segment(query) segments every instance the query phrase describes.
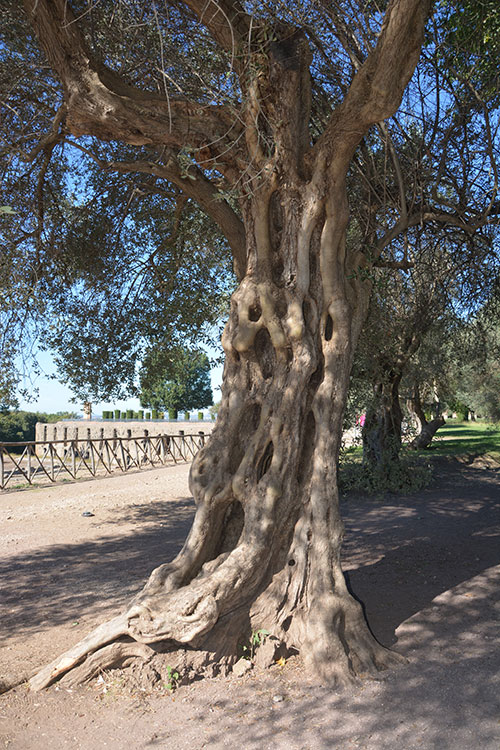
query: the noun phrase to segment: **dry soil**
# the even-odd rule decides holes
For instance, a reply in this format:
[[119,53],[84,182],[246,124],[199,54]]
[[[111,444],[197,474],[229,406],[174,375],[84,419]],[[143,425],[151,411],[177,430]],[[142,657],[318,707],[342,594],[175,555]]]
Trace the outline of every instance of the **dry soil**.
[[[353,496],[343,503],[346,531],[344,566],[351,590],[364,603],[369,624],[380,641],[408,657],[408,664],[343,690],[332,690],[317,684],[314,675],[305,671],[298,656],[262,672],[253,671],[244,676],[203,680],[171,693],[164,688],[155,694],[130,689],[119,673],[109,673],[86,687],[71,690],[58,686],[34,695],[22,684],[0,696],[0,746],[10,750],[160,748],[192,750],[238,746],[245,750],[400,749],[500,750],[500,471],[481,462],[467,466],[455,462],[437,465],[434,485],[415,495],[377,500]],[[188,466],[178,466],[28,491],[0,493],[1,679],[5,686],[22,680],[84,636],[99,622],[117,613],[142,584],[152,568],[175,555],[184,540],[194,511],[187,484]]]

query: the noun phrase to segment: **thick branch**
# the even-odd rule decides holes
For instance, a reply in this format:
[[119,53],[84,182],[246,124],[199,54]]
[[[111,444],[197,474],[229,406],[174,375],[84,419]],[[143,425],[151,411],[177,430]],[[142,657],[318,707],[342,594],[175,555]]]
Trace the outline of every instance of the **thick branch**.
[[487,223],[489,219],[488,215],[483,215],[474,222],[466,220],[457,215],[438,210],[428,206],[418,207],[404,221],[402,217],[379,241],[375,255],[378,258],[386,247],[398,236],[412,227],[420,225],[426,222],[431,222],[444,225],[457,227],[462,230],[467,234],[471,236],[479,229]]
[[234,59],[237,47],[249,41],[251,30],[251,19],[237,0],[183,0],[185,4],[207,28],[219,46],[229,52],[233,57],[233,67],[238,68],[238,61]]
[[386,12],[381,32],[375,49],[371,52],[355,77],[346,97],[345,105],[348,109],[354,102],[363,125],[367,127],[383,120],[392,115],[399,105],[403,92],[413,73],[420,54],[425,24],[432,5],[432,0],[391,0]]
[[386,12],[381,32],[375,49],[371,51],[357,73],[344,99],[334,112],[326,129],[318,144],[327,144],[329,152],[339,154],[339,149],[346,162],[350,161],[355,149],[369,128],[392,115],[399,105],[403,92],[413,73],[420,54],[425,24],[433,0],[391,0]]
[[21,158],[28,163],[32,163],[41,151],[54,147],[56,143],[63,139],[63,135],[60,129],[66,115],[66,105],[62,104],[58,109],[54,118],[49,132],[42,136],[34,148],[28,153],[21,152]]
[[393,270],[400,270],[407,271],[415,267],[415,263],[407,260],[400,261],[386,260],[381,260],[379,259],[374,262],[374,267],[387,268]]
[[231,248],[234,259],[235,273],[239,280],[243,278],[246,267],[246,252],[245,231],[243,223],[227,202],[220,197],[216,188],[204,175],[199,169],[194,166],[189,169],[188,175],[182,174],[178,164],[172,156],[164,166],[148,162],[134,162],[129,164],[114,162],[109,165],[111,169],[121,172],[138,171],[142,173],[150,174],[167,179],[179,187],[186,196],[193,198],[218,225],[226,238]]
[[117,139],[133,145],[164,145],[178,147],[186,146],[206,148],[222,141],[231,133],[231,140],[238,136],[237,119],[223,107],[208,106],[182,99],[166,98],[151,92],[145,92],[129,84],[120,76],[107,68],[95,58],[88,47],[66,0],[24,0],[25,10],[51,65],[63,84],[68,111],[67,128],[74,135],[93,135],[104,140]]

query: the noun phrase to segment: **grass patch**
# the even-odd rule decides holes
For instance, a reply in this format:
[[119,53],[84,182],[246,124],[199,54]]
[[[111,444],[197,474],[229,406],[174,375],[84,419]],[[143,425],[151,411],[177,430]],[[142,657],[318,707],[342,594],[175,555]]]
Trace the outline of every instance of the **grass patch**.
[[483,422],[454,422],[449,421],[438,431],[429,448],[419,452],[422,455],[430,455],[438,457],[471,456],[490,455],[496,460],[500,460],[500,424],[494,424]]

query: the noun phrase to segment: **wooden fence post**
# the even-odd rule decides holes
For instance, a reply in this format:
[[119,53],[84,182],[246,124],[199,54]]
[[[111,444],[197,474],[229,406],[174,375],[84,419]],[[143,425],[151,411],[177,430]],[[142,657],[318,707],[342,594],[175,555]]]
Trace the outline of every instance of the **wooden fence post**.
[[27,478],[29,483],[31,484],[32,466],[31,458],[32,456],[32,447],[29,443],[27,446]]

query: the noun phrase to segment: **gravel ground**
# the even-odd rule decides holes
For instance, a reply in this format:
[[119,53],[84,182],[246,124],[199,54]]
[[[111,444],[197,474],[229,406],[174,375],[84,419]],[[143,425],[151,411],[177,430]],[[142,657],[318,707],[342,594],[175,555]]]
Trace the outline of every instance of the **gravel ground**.
[[[87,687],[71,690],[55,687],[38,694],[29,693],[23,683],[0,697],[0,746],[15,750],[47,748],[174,748],[178,750],[219,749],[237,744],[246,750],[300,750],[365,748],[369,750],[432,748],[443,750],[500,750],[500,471],[480,463],[467,466],[456,463],[439,465],[433,486],[415,495],[378,501],[354,496],[343,502],[346,531],[344,565],[350,588],[364,603],[369,624],[380,641],[408,657],[408,664],[344,690],[333,691],[318,685],[297,657],[263,672],[252,671],[243,677],[205,680],[178,689],[175,693],[148,694],[138,691],[131,696],[113,673]],[[114,615],[142,584],[152,568],[174,555],[185,538],[193,513],[185,465],[145,472],[0,495],[1,652],[0,677],[6,684],[19,680],[58,655],[104,619]]]

